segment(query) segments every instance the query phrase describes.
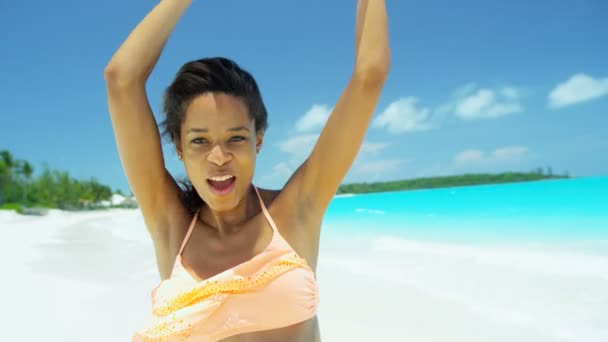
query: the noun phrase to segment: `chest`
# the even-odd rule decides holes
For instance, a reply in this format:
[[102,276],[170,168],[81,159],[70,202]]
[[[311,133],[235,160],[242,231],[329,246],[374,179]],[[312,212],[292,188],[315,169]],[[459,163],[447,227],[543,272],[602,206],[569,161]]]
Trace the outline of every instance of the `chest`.
[[250,222],[238,232],[227,236],[219,237],[202,224],[196,224],[182,252],[181,258],[177,259],[185,269],[187,269],[194,279],[201,280],[210,278],[217,274],[229,269],[233,268],[251,259],[265,250],[272,240],[273,234],[272,228],[261,221],[257,219]]
[[206,233],[203,226],[195,227],[182,253],[181,261],[182,265],[191,275],[194,279],[201,280],[210,278],[220,273],[247,262],[265,251],[275,239],[284,241],[301,257],[305,259],[314,270],[316,265],[318,249],[318,241],[312,240],[306,232],[310,230],[295,219],[277,214],[274,219],[278,229],[278,236],[274,236],[274,232],[268,221],[263,216],[255,219],[248,223],[240,232],[228,237],[222,238]]

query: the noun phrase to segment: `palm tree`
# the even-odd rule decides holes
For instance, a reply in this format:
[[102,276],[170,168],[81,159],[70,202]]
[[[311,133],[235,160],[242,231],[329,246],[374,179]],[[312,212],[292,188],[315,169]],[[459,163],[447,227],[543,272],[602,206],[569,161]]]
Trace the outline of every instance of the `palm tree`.
[[2,150],[0,153],[0,203],[4,203],[5,193],[5,188],[7,183],[10,183],[10,181],[15,163],[13,158],[11,154],[8,150]]
[[4,160],[0,160],[0,203],[1,205],[4,201],[3,200],[4,189],[3,184],[4,186],[4,180],[6,176],[7,173],[8,175],[8,168],[5,163]]
[[23,204],[26,205],[27,195],[28,185],[31,179],[31,177],[33,173],[33,168],[29,162],[25,161],[22,165],[20,172],[20,173],[24,175],[26,179],[25,178],[23,197]]
[[1,152],[0,150],[0,155],[1,159],[7,166],[11,167],[14,163],[13,157],[12,157],[11,153],[7,150],[2,150]]

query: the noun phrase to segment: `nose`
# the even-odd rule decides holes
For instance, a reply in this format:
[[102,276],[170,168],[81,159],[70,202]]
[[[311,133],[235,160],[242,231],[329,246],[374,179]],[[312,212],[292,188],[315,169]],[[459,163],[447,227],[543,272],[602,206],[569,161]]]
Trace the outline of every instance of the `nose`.
[[215,145],[209,153],[207,159],[211,162],[219,166],[221,166],[225,164],[231,160],[231,156],[224,151],[221,147],[220,145]]

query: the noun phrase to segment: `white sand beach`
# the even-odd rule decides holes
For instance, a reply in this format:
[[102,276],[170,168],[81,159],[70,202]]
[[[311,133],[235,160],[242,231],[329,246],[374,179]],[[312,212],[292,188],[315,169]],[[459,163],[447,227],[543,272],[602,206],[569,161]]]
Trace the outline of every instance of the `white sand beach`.
[[[318,275],[321,297],[319,317],[323,341],[535,341],[608,341],[608,263],[605,258],[580,255],[592,264],[589,268],[561,271],[559,265],[538,273],[533,264],[521,263],[517,266],[499,251],[462,250],[446,248],[434,249],[426,245],[379,238],[372,249],[360,252],[347,249],[337,237],[322,239]],[[0,249],[4,274],[0,287],[0,299],[6,309],[1,314],[5,341],[128,341],[134,329],[145,320],[150,303],[150,290],[158,280],[152,246],[137,210],[114,209],[100,212],[72,213],[53,210],[45,217],[24,216],[0,210]],[[400,268],[382,261],[398,257]]]

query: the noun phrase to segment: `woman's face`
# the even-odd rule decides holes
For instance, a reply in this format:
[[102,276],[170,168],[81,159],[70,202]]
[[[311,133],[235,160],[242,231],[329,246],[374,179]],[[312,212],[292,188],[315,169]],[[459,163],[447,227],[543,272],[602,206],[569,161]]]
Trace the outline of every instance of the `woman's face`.
[[257,151],[262,145],[263,133],[255,133],[255,122],[249,115],[248,110],[243,100],[237,97],[220,93],[206,93],[195,98],[187,108],[184,121],[181,127],[181,139],[178,145],[178,153],[182,152],[184,163],[188,177],[199,194],[206,204],[216,211],[225,211],[235,208],[246,194],[253,178]]

